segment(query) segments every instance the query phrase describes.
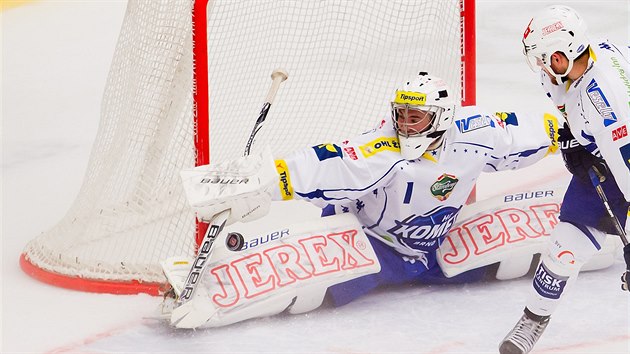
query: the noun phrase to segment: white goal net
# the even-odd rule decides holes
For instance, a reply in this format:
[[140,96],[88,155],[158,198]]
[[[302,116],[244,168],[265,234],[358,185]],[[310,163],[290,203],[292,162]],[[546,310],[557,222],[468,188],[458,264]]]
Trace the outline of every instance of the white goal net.
[[[459,0],[303,0],[288,1],[266,0],[140,1],[130,0],[108,78],[102,104],[100,125],[80,194],[67,214],[55,227],[29,242],[20,261],[26,272],[42,280],[62,286],[90,291],[121,293],[146,292],[156,294],[165,281],[158,262],[172,255],[195,255],[195,216],[187,206],[178,172],[183,168],[242,155],[247,139],[264,101],[273,68],[282,67],[289,73],[268,115],[265,128],[257,138],[253,151],[268,144],[277,157],[302,147],[351,137],[374,126],[380,119],[389,118],[389,103],[398,83],[422,70],[446,79],[457,93],[463,86],[462,62],[468,54],[462,50],[462,38],[474,47],[474,33],[462,33],[463,6]],[[208,37],[202,44],[192,34],[192,28]],[[208,76],[208,83],[196,80],[200,72]]]

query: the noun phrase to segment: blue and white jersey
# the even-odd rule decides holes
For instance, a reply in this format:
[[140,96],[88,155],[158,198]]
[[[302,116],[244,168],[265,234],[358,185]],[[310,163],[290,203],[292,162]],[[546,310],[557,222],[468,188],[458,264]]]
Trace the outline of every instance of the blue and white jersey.
[[445,134],[443,142],[438,149],[426,152],[421,158],[411,161],[404,160],[401,155],[397,136],[390,119],[382,121],[378,128],[350,140],[306,148],[275,162],[280,176],[279,188],[274,191],[273,200],[294,199],[307,200],[321,207],[333,204],[336,213],[349,212],[355,214],[363,225],[366,233],[386,243],[402,254],[423,260],[426,253],[435,251],[449,231],[472,190],[480,173],[514,169],[530,165],[557,149],[557,118],[548,114],[535,117],[509,112],[492,114],[473,106],[456,108],[455,123]]
[[568,81],[560,85],[555,85],[544,71],[541,71],[541,82],[547,94],[565,117],[576,140],[590,152],[597,156],[605,159],[616,181],[626,200],[630,201],[630,138],[628,134],[628,123],[630,123],[630,66],[628,60],[628,53],[606,40],[599,40],[590,46],[588,65],[583,75],[575,81]]

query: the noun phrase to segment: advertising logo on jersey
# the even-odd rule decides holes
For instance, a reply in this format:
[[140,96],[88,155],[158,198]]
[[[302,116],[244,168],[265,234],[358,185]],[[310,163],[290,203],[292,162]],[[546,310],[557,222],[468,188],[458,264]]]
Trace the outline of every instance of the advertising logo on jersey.
[[279,187],[283,200],[288,200],[293,199],[293,188],[291,182],[288,166],[284,160],[275,160],[276,167],[279,177]]
[[489,126],[494,127],[495,125],[494,120],[488,116],[476,115],[474,116],[468,117],[460,120],[456,120],[455,122],[460,132],[463,133],[483,128]]
[[558,299],[561,295],[566,285],[568,278],[567,276],[563,276],[557,275],[547,269],[545,265],[541,263],[538,268],[535,274],[533,282],[534,289],[542,296],[546,298],[553,299]]
[[496,120],[498,124],[502,127],[505,127],[505,125],[511,125],[518,126],[518,120],[516,114],[513,112],[495,112],[495,116],[499,119]]
[[547,154],[554,153],[558,150],[559,146],[558,140],[559,136],[558,131],[559,127],[558,126],[558,120],[554,115],[547,113],[544,114],[545,128],[546,132],[550,140],[550,144]]
[[395,220],[395,226],[388,230],[389,233],[397,238],[402,243],[414,249],[436,249],[439,245],[440,241],[449,231],[454,223],[459,212],[460,208],[450,207],[440,207],[430,212],[426,215],[419,215],[413,214],[402,220]]
[[627,127],[628,126],[624,125],[623,126],[616,129],[612,131],[612,140],[615,141],[616,141],[627,136],[628,136]]
[[445,173],[439,177],[436,182],[433,183],[430,188],[431,194],[437,199],[441,201],[445,201],[450,196],[452,192],[459,180],[454,176]]
[[[628,73],[624,67],[624,64],[620,63],[619,59],[617,57],[613,56],[611,57],[612,67],[617,71],[619,78],[623,81],[625,88],[626,86],[626,93],[629,98],[630,96],[630,80],[628,76],[629,73]],[[630,102],[627,103],[630,105]]]
[[358,157],[356,151],[353,147],[344,147],[343,149],[351,160],[358,160]]
[[368,158],[380,152],[388,150],[398,152],[400,151],[400,144],[397,137],[380,137],[366,144],[359,147],[364,157]]
[[323,161],[327,159],[338,157],[342,158],[343,156],[342,149],[338,146],[334,144],[321,144],[316,146],[312,146],[319,160]]
[[610,105],[609,102],[601,89],[593,78],[587,87],[587,94],[591,102],[596,109],[599,113],[604,119],[604,126],[609,126],[617,122],[617,118]]

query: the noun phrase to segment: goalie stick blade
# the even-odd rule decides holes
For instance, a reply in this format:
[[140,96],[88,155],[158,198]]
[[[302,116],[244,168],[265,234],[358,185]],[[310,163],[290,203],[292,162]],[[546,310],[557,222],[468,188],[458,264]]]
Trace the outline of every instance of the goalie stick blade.
[[197,255],[193,263],[181,293],[177,300],[179,304],[183,304],[192,299],[196,291],[198,284],[201,280],[203,272],[208,264],[208,260],[210,257],[214,248],[214,244],[216,239],[223,229],[230,214],[230,210],[226,210],[216,215],[215,215],[203,238]]

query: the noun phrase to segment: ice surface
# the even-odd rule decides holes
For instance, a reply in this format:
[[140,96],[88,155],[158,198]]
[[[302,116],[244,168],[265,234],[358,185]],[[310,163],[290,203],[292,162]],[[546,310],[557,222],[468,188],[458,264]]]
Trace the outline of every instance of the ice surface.
[[[147,318],[161,300],[146,295],[122,296],[83,293],[56,288],[33,280],[19,269],[18,258],[27,241],[50,227],[63,216],[79,190],[97,127],[105,79],[126,3],[112,0],[91,2],[45,1],[30,2],[1,12],[2,36],[2,339],[1,351],[5,353],[26,352],[125,353],[129,352],[296,353],[496,353],[497,344],[520,316],[530,279],[452,286],[397,287],[368,296],[341,308],[325,308],[303,315],[274,317],[249,321],[219,329],[179,332]],[[522,57],[520,41],[524,28],[534,11],[552,3],[568,3],[582,13],[594,33],[611,38],[624,45],[630,43],[629,8],[627,0],[571,1],[523,1],[477,0],[478,104],[496,109],[552,109]],[[619,290],[618,278],[624,268],[621,259],[607,270],[584,273],[558,310],[535,353],[630,353],[630,295]],[[560,161],[553,158],[525,170],[483,176],[478,186],[480,198],[567,178]]]

